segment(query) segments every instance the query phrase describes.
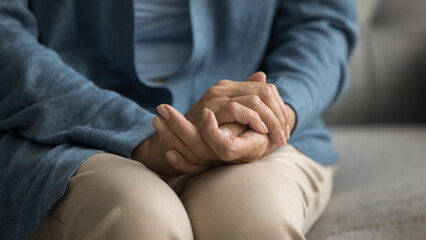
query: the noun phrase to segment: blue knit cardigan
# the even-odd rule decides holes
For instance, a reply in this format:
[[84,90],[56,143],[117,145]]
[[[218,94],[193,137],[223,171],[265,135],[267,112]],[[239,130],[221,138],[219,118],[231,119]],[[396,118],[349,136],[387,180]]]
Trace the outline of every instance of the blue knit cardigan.
[[133,148],[154,132],[151,121],[155,113],[155,105],[168,102],[184,113],[210,86],[220,79],[243,80],[260,69],[267,74],[268,80],[276,85],[284,101],[292,106],[297,116],[297,123],[290,144],[323,165],[335,164],[339,158],[330,143],[330,137],[319,116],[344,92],[348,84],[347,61],[356,39],[357,31],[355,0],[190,0],[190,13],[193,32],[193,50],[190,59],[180,71],[169,78],[165,86],[157,87],[138,77],[135,70],[133,2],[129,0],[97,0],[87,1],[65,0],[0,0],[0,239],[23,239],[36,230],[41,219],[64,193],[68,181],[80,164],[92,154],[103,151],[129,157]]

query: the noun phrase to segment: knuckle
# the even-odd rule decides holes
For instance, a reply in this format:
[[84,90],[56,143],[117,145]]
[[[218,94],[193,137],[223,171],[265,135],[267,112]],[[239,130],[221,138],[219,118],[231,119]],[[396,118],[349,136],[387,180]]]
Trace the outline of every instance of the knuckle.
[[215,85],[216,86],[212,86],[210,89],[209,88],[206,92],[204,96],[205,98],[210,99],[214,98],[218,96],[219,96],[220,92],[221,92],[221,88],[219,86]]
[[231,111],[235,111],[235,110],[239,109],[239,104],[236,102],[230,102],[229,105],[229,107]]
[[272,98],[273,94],[273,89],[268,85],[262,85],[260,88],[260,92],[263,97],[268,98]]
[[256,107],[260,105],[261,101],[260,97],[256,95],[251,95],[248,97],[248,101],[251,105]]
[[268,83],[267,82],[267,87],[268,85],[271,89],[271,90],[279,92],[278,91],[278,90],[276,86],[274,85],[276,84]]
[[215,93],[219,91],[219,87],[215,85],[216,86],[212,86],[207,92],[211,93]]
[[240,108],[238,103],[236,102],[232,102],[227,106],[229,106],[229,110],[234,116],[238,115]]
[[219,81],[218,80],[217,85],[228,85],[231,81],[227,79],[223,79]]

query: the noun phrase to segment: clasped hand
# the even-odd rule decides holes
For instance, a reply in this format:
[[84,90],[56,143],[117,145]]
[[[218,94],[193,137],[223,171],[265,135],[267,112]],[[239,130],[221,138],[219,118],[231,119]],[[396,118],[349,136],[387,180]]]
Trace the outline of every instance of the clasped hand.
[[159,105],[157,109],[160,115],[154,118],[152,122],[157,132],[137,147],[132,153],[133,158],[140,161],[152,170],[162,175],[198,174],[211,167],[227,164],[239,164],[253,161],[272,152],[278,146],[285,145],[290,137],[290,133],[294,125],[295,118],[293,110],[283,102],[274,84],[267,84],[265,73],[259,72],[250,76],[245,82],[236,82],[228,80],[222,80],[212,87],[183,115],[171,106],[166,104]]

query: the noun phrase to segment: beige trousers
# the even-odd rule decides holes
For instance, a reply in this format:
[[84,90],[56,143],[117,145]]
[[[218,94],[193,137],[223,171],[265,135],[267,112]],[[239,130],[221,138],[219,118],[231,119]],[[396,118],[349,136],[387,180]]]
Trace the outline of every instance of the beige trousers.
[[331,193],[333,175],[336,167],[323,167],[289,145],[253,163],[225,166],[212,169],[196,177],[184,176],[168,179],[161,178],[138,162],[115,155],[103,153],[92,156],[84,162],[69,182],[66,194],[54,205],[48,216],[44,217],[37,232],[30,237],[31,240],[78,240],[82,239],[117,240],[149,239],[158,240],[169,239],[184,240],[195,239],[199,240],[304,239],[304,235],[318,218],[326,206]]

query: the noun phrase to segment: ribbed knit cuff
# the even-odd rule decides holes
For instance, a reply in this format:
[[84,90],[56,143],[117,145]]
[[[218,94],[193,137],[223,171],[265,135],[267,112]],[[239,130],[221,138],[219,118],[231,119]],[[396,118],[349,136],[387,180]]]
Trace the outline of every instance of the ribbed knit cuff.
[[151,123],[152,119],[155,115],[137,105],[137,104],[123,97],[119,96],[114,98],[109,101],[97,112],[96,116],[91,122],[84,126],[77,128],[74,136],[78,142],[82,142],[90,147],[103,150],[120,155],[127,158],[130,158],[132,150],[140,143],[156,132]]

